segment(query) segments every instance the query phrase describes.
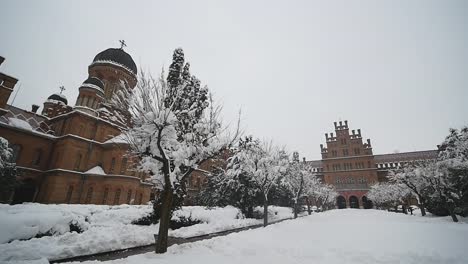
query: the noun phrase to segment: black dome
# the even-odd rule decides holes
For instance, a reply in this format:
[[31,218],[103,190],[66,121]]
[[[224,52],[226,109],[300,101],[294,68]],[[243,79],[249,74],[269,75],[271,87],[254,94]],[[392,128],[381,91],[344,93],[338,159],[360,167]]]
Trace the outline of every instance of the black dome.
[[104,89],[104,83],[99,79],[95,77],[88,77],[88,79],[87,79],[82,83],[85,84],[90,84],[95,85],[102,89]]
[[66,106],[68,103],[68,102],[65,96],[61,94],[53,94],[47,98],[49,99],[63,102]]
[[137,74],[137,67],[131,56],[122,49],[116,48],[110,48],[108,49],[103,51],[96,55],[93,61],[93,62],[106,61],[112,61],[117,63],[123,65],[128,68],[135,74]]

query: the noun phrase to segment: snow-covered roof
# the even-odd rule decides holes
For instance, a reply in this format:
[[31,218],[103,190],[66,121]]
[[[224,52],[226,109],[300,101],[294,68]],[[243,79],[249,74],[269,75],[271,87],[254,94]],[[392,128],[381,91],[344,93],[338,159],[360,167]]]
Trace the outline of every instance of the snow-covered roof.
[[396,153],[388,154],[374,155],[375,161],[377,163],[393,162],[412,161],[421,160],[436,159],[438,156],[438,150],[429,150],[425,151],[420,151],[408,152]]
[[101,93],[105,93],[103,92],[105,91],[96,85],[87,83],[83,83],[80,87],[92,89],[97,91]]
[[8,124],[12,125],[11,126],[27,130],[33,130],[32,126],[26,121],[24,120],[12,117],[11,117],[9,118],[8,119]]
[[96,166],[92,168],[85,172],[87,174],[91,174],[106,175],[106,174],[101,166]]
[[114,61],[108,60],[96,60],[98,61],[94,61],[91,65],[100,64],[110,64],[124,69],[135,75],[137,74],[137,73],[125,65],[118,63]]
[[119,135],[114,137],[104,142],[103,144],[128,144],[128,143],[124,135],[125,134],[121,134]]

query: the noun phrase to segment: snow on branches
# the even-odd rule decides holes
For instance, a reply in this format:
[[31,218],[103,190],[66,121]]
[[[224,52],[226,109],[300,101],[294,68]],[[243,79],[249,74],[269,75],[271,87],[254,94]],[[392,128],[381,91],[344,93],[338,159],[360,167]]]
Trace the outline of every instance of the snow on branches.
[[276,183],[278,178],[286,173],[288,162],[288,158],[285,151],[275,146],[270,142],[262,142],[257,139],[253,139],[251,136],[244,139],[240,139],[238,148],[234,150],[233,156],[228,161],[226,176],[229,178],[235,179],[243,176],[248,177],[261,192],[263,194],[264,204],[264,225],[266,226],[268,222],[267,210],[268,206],[268,195],[271,189]]

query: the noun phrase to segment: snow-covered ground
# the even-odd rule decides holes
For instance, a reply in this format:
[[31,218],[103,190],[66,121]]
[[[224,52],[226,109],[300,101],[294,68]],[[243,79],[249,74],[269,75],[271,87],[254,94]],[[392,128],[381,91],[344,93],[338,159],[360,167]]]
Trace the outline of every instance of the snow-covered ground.
[[[48,205],[31,203],[11,206],[0,204],[0,262],[5,261],[31,260],[43,258],[53,260],[114,250],[143,245],[151,244],[154,240],[153,234],[157,233],[159,225],[144,226],[132,225],[131,222],[149,213],[153,209],[148,205],[122,205],[116,206],[94,205]],[[203,223],[170,231],[169,236],[186,238],[210,233],[262,223],[259,219],[244,219],[237,208],[231,207],[207,209],[203,207],[193,206],[186,207],[174,213],[173,219],[183,216],[202,221]],[[270,207],[271,221],[292,217],[291,208]],[[70,222],[84,230],[82,233],[70,232]],[[49,233],[54,235],[34,238],[39,234]]]
[[236,233],[197,242],[171,246],[166,254],[158,255],[151,253],[147,253],[109,262],[113,264],[130,263],[144,264],[149,263],[167,264],[188,263],[266,263],[270,264],[299,263],[367,263],[371,264],[382,263],[429,263],[468,264],[468,226],[465,222],[453,223],[449,218],[424,217],[407,215],[375,210],[344,209],[334,210],[280,223],[263,228]]

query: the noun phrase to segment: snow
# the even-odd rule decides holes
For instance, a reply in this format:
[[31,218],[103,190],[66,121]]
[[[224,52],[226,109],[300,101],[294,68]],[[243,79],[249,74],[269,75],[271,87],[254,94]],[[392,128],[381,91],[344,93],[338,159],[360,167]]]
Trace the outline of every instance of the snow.
[[[154,238],[153,234],[157,233],[159,225],[141,226],[131,224],[132,221],[148,214],[152,209],[152,205],[121,205],[117,206],[97,205],[49,205],[30,203],[15,205],[8,205],[0,204],[0,261],[15,261],[38,260],[42,258],[53,260],[139,246],[154,243]],[[169,235],[175,237],[188,237],[202,235],[261,223],[261,220],[253,219],[242,219],[238,209],[231,207],[206,209],[203,207],[191,206],[175,212],[173,220],[183,216],[202,221],[200,224],[169,231]],[[270,212],[273,220],[288,218],[292,216],[291,209],[272,206]],[[70,232],[70,221],[83,228],[83,233]],[[54,235],[35,238],[35,236],[48,232]]]
[[[468,225],[464,223],[452,223],[446,218],[431,218],[405,215],[375,210],[344,209],[329,211],[294,220],[287,221],[266,227],[227,235],[197,242],[171,246],[166,254],[160,255],[148,253],[108,262],[113,264],[132,263],[144,264],[155,263],[164,264],[193,263],[195,259],[197,263],[267,263],[271,264],[298,263],[360,263],[376,264],[381,263],[448,263],[452,264],[465,263],[468,258],[467,242],[468,232]],[[96,261],[84,263],[99,263]]]
[[127,140],[125,136],[125,134],[119,134],[119,135],[112,138],[104,142],[103,144],[128,144]]
[[27,121],[16,118],[9,117],[8,120],[9,125],[26,130],[33,130],[32,126],[27,122]]
[[85,172],[87,174],[91,174],[106,175],[106,174],[101,166],[96,166],[92,168]]

